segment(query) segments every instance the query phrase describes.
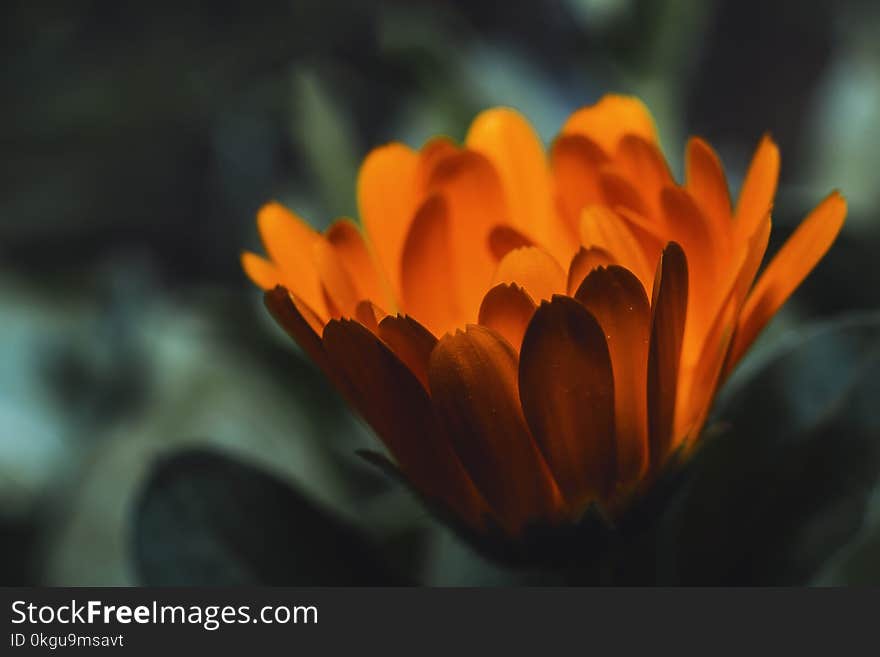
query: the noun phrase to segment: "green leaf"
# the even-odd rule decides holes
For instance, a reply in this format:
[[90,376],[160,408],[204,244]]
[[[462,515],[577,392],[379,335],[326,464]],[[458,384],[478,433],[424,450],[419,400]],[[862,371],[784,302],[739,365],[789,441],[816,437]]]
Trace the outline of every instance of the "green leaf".
[[874,491],[865,523],[855,540],[845,549],[841,551],[823,571],[813,580],[813,584],[827,586],[880,586],[880,514],[880,486]]
[[806,582],[859,531],[869,495],[880,473],[880,417],[875,408],[880,391],[880,315],[875,313],[827,323],[787,345],[727,394],[717,416],[728,428],[720,435],[706,440],[693,459],[686,485],[666,516],[659,553],[668,558],[662,578],[682,583],[717,584],[793,584]]
[[380,559],[377,547],[353,528],[334,517],[282,481],[265,472],[210,451],[195,449],[172,455],[156,465],[137,502],[134,523],[134,548],[141,581],[148,585],[390,585],[400,581]]
[[[296,110],[292,127],[292,133],[297,145],[303,152],[313,176],[327,217],[356,216],[356,204],[353,181],[357,179],[358,166],[357,139],[350,117],[344,110],[347,106],[333,98],[330,87],[327,83],[327,70],[299,68],[293,79],[293,96]],[[324,226],[330,220],[313,217],[312,221]]]

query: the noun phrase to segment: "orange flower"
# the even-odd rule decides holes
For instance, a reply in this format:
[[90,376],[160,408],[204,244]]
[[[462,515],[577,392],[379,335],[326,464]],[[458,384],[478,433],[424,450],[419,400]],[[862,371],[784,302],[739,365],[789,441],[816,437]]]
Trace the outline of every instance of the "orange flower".
[[509,108],[490,109],[475,118],[462,147],[439,137],[417,151],[397,142],[372,150],[361,167],[357,190],[363,229],[348,219],[337,220],[323,235],[276,202],[261,208],[257,222],[269,259],[245,252],[241,263],[252,280],[265,290],[269,310],[377,432],[410,482],[421,494],[479,532],[497,528],[515,537],[531,524],[574,522],[593,502],[613,515],[635,491],[646,488],[672,453],[683,453],[697,439],[718,387],[772,317],[828,249],[842,227],[846,201],[835,191],[812,211],[755,282],[768,242],[779,164],[778,148],[768,136],[760,141],[734,208],[719,158],[707,143],[696,137],[687,143],[685,183],[676,183],[659,148],[654,122],[644,105],[634,98],[610,95],[570,116],[548,154],[525,118]]

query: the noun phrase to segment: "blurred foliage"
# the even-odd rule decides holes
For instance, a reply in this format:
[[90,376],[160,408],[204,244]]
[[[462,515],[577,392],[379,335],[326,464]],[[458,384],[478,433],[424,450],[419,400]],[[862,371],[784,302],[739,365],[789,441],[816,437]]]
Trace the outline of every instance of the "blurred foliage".
[[722,435],[707,440],[697,457],[692,478],[682,498],[677,527],[666,532],[666,536],[678,535],[679,549],[673,551],[675,581],[726,584],[796,584],[808,582],[831,556],[859,532],[869,498],[880,477],[880,418],[874,405],[880,391],[880,314],[873,313],[830,322],[807,331],[779,349],[764,367],[728,386],[728,396],[719,401],[717,419],[727,425]]
[[177,454],[158,463],[155,472],[147,485],[150,492],[135,510],[135,548],[142,580],[150,585],[236,585],[249,584],[272,585],[354,585],[394,583],[397,579],[380,561],[378,547],[281,481],[237,461],[206,452],[194,450]]
[[[176,580],[166,558],[191,538],[166,506],[145,507],[160,480],[219,505],[241,502],[205,493],[213,480],[163,478],[179,449],[212,449],[204,472],[223,472],[261,490],[292,487],[274,498],[325,514],[370,541],[413,579],[431,584],[543,581],[545,574],[493,565],[441,526],[401,487],[354,455],[377,442],[270,321],[238,266],[240,248],[257,246],[254,211],[270,197],[285,202],[319,227],[355,211],[354,180],[359,160],[371,147],[395,138],[417,145],[436,132],[461,139],[473,114],[492,103],[523,109],[548,142],[567,114],[609,90],[638,93],[653,107],[670,161],[679,172],[685,135],[699,133],[716,145],[737,189],[752,149],[764,131],[772,131],[783,153],[782,185],[775,210],[772,251],[830,187],[842,188],[852,208],[846,228],[832,251],[763,337],[720,401],[715,417],[730,427],[709,443],[666,511],[683,523],[673,530],[661,513],[631,535],[635,581],[877,583],[879,513],[874,478],[876,367],[864,313],[880,307],[878,192],[880,101],[879,6],[867,0],[769,2],[758,0],[550,0],[546,2],[296,1],[136,4],[94,0],[85,2],[7,2],[2,8],[0,139],[3,146],[0,230],[0,578],[9,583],[106,584]],[[144,545],[133,509],[149,509],[161,527]],[[807,320],[838,316],[839,328],[811,335]],[[237,566],[222,567],[211,571],[232,582]],[[138,537],[141,567],[133,563],[133,538]],[[651,553],[675,557],[645,565]],[[620,580],[611,566],[601,576]]]

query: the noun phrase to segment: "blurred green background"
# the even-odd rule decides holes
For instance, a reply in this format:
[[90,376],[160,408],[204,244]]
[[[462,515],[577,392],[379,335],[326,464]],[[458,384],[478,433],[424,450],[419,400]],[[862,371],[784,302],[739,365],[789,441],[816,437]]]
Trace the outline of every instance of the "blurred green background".
[[[504,578],[434,523],[403,489],[360,461],[353,451],[378,444],[271,321],[237,263],[241,248],[256,248],[255,211],[267,200],[277,198],[322,228],[337,216],[355,214],[354,183],[359,162],[371,147],[396,138],[417,146],[434,133],[462,138],[473,115],[489,105],[504,104],[523,110],[548,142],[570,112],[609,91],[640,94],[657,116],[663,147],[678,173],[687,134],[703,135],[718,149],[737,191],[753,148],[766,130],[781,146],[783,164],[771,251],[827,192],[840,187],[850,203],[848,222],[836,246],[762,338],[752,362],[810,321],[880,308],[876,254],[880,248],[880,4],[867,0],[780,2],[756,0],[549,0],[541,2],[347,2],[308,0],[235,3],[6,2],[2,9],[0,256],[0,583],[128,585],[140,581],[131,548],[133,506],[154,459],[184,446],[209,445],[272,471],[380,542],[397,560],[410,561],[424,583],[491,583]],[[880,534],[868,522],[857,540],[880,545]],[[831,568],[817,581],[849,581]],[[867,515],[880,522],[880,498]]]

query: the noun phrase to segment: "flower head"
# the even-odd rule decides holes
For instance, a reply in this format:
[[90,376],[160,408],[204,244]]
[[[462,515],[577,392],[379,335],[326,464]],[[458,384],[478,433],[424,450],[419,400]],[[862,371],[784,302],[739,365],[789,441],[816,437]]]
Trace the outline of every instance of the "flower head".
[[611,94],[571,115],[548,153],[524,117],[507,108],[489,109],[475,119],[462,146],[438,137],[417,151],[397,142],[372,150],[361,167],[357,188],[362,227],[348,219],[337,220],[323,235],[276,202],[261,208],[257,223],[269,259],[245,252],[244,271],[265,291],[269,310],[380,436],[403,474],[424,497],[452,513],[477,533],[496,527],[515,537],[533,523],[574,523],[592,503],[615,514],[634,492],[648,486],[673,453],[683,453],[697,440],[718,388],[770,319],[827,251],[842,226],[846,203],[835,191],[816,207],[757,277],[768,243],[780,158],[771,138],[761,139],[734,206],[717,154],[699,137],[687,142],[685,183],[676,183],[661,153],[653,120],[640,100]]

